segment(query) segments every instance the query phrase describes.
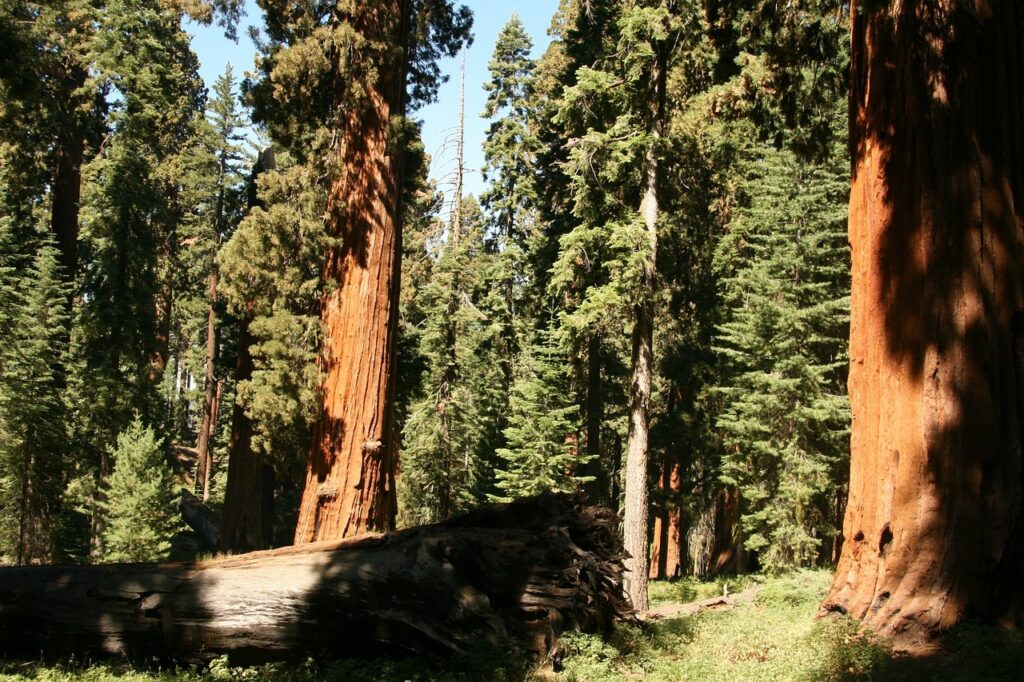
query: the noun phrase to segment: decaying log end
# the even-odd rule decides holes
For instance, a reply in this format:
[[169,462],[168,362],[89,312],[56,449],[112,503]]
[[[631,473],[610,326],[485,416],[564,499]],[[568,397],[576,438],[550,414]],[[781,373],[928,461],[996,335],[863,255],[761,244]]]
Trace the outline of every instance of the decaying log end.
[[557,639],[566,629],[607,634],[618,622],[636,618],[622,589],[623,554],[616,515],[608,509],[587,506],[582,496],[546,494],[505,504],[489,505],[441,523],[375,536],[232,556],[197,564],[53,566],[0,569],[0,655],[10,657],[45,657],[113,655],[199,662],[224,654],[237,663],[317,658],[421,656],[439,659],[486,643],[500,646],[517,639],[541,662],[555,650]]

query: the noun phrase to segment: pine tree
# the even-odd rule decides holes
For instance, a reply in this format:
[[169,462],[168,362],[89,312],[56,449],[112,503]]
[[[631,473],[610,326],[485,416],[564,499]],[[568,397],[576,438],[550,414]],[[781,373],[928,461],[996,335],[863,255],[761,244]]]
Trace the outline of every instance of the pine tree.
[[572,398],[565,354],[550,328],[537,334],[536,338],[517,359],[510,401],[510,413],[504,433],[507,445],[496,452],[505,463],[496,470],[497,486],[501,492],[492,499],[504,501],[548,491],[577,491],[590,480],[581,473],[588,458],[579,451],[578,406]]
[[[182,202],[187,193],[181,181],[191,153],[204,94],[187,34],[181,29],[182,13],[173,5],[153,5],[132,0],[111,0],[99,8],[96,27],[97,35],[90,52],[98,85],[116,93],[107,122],[110,128],[103,150],[83,168],[81,252],[83,259],[80,286],[82,304],[76,311],[72,342],[75,361],[69,384],[73,429],[81,475],[93,481],[75,488],[85,495],[102,495],[102,479],[110,472],[109,447],[137,411],[155,428],[167,425],[166,404],[160,400],[160,381],[175,368],[170,363],[176,286],[181,264],[180,231],[190,210]],[[98,539],[100,518],[96,516],[92,535]]]
[[210,180],[202,184],[208,195],[197,198],[196,204],[208,206],[204,228],[188,250],[193,252],[194,264],[189,279],[193,282],[206,280],[205,311],[201,395],[198,425],[196,483],[204,501],[209,500],[213,465],[211,447],[223,378],[218,378],[218,348],[220,337],[218,286],[221,271],[216,257],[220,246],[231,234],[240,219],[244,197],[242,138],[240,130],[245,121],[238,109],[232,70],[229,63],[214,84],[214,96],[208,107],[205,131],[202,142],[215,162],[215,170]]
[[717,349],[721,359],[718,389],[723,403],[718,422],[725,443],[721,479],[741,491],[743,540],[765,569],[775,571],[814,564],[835,531],[832,508],[847,460],[849,410],[844,387],[845,350],[848,313],[849,272],[845,228],[847,176],[843,156],[837,152],[828,167],[801,162],[792,153],[761,146],[754,149],[755,157],[746,167],[750,206],[739,209],[717,252],[717,266],[723,273],[723,302],[727,314],[718,329]]
[[116,443],[108,452],[115,465],[105,485],[105,499],[100,505],[104,521],[103,537],[104,559],[108,561],[130,562],[157,561],[166,559],[170,546],[170,539],[180,525],[176,509],[177,491],[164,451],[162,440],[137,416],[117,438]]
[[488,408],[494,386],[500,386],[500,374],[495,376],[497,353],[483,343],[488,318],[478,306],[486,285],[482,277],[490,257],[484,247],[482,216],[474,198],[463,199],[459,221],[450,222],[429,280],[420,293],[418,306],[423,314],[419,353],[425,368],[418,399],[410,405],[403,440],[402,507],[409,520],[423,522],[446,518],[483,500],[489,426],[498,416]]
[[561,251],[552,284],[569,289],[578,279],[591,251],[607,254],[608,282],[589,287],[573,313],[577,325],[591,326],[626,313],[632,321],[631,368],[624,514],[625,545],[632,558],[627,561],[628,591],[637,609],[646,609],[649,429],[654,369],[653,347],[659,202],[662,171],[667,73],[678,45],[679,23],[668,2],[622,4],[615,16],[614,49],[592,66],[583,66],[576,71],[576,83],[564,91],[558,119],[573,128],[589,124],[581,139],[572,141],[566,168],[575,185],[573,212],[579,224],[561,239]]
[[520,339],[534,324],[539,300],[528,270],[527,252],[538,231],[537,194],[535,185],[537,141],[534,132],[532,93],[534,63],[529,57],[532,43],[518,15],[514,14],[499,34],[490,63],[491,80],[483,85],[488,94],[483,116],[492,120],[484,142],[484,178],[490,180],[490,186],[482,197],[482,204],[487,209],[489,226],[485,245],[494,256],[488,260],[488,270],[484,275],[488,292],[480,303],[487,316],[487,345],[495,352],[501,371],[497,411],[489,446],[492,450],[503,445],[502,432],[507,424],[508,402],[513,381],[513,367],[520,352]]
[[0,324],[4,347],[0,351],[0,366],[3,370],[0,385],[0,503],[5,521],[0,528],[0,555],[8,555],[20,564],[52,560],[62,556],[60,529],[65,482],[64,469],[68,446],[62,390],[65,384],[67,309],[67,288],[61,273],[60,254],[49,235],[42,236],[29,245],[29,255],[19,254],[11,240],[10,223],[4,220],[0,225],[0,285],[4,313],[0,314]]

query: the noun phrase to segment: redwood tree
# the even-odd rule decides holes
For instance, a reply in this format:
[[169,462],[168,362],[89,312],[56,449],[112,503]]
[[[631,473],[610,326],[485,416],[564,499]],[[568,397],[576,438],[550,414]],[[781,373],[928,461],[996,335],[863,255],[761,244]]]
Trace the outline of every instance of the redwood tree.
[[852,8],[851,146],[853,173],[849,226],[853,272],[849,389],[853,416],[850,494],[844,526],[845,543],[834,582],[822,610],[846,612],[910,648],[968,617],[1021,625],[1024,576],[1024,491],[1022,487],[1022,409],[1024,405],[1024,316],[1021,286],[1021,230],[1024,225],[1024,91],[1024,6],[1015,0],[937,0],[927,3],[859,0]]
[[401,229],[399,217],[403,182],[402,162],[412,129],[403,119],[407,104],[432,100],[441,77],[435,61],[443,54],[454,55],[467,39],[472,17],[466,9],[454,10],[449,0],[384,0],[375,3],[262,0],[267,32],[262,63],[264,77],[252,90],[255,120],[266,123],[275,140],[316,171],[328,187],[325,226],[332,239],[322,270],[321,412],[314,429],[295,537],[297,544],[387,529],[393,525],[395,458],[393,411]]

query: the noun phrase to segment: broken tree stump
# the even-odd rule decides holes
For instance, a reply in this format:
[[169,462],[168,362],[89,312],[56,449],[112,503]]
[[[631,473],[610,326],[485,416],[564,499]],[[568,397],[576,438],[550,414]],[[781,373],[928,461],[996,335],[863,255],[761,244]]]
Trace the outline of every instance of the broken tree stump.
[[520,639],[536,656],[546,655],[561,632],[568,629],[607,633],[617,620],[634,618],[621,586],[623,550],[617,531],[618,518],[608,509],[586,506],[581,497],[547,494],[502,505],[491,505],[437,524],[380,535],[245,554],[199,563],[21,567],[0,569],[0,656],[29,658],[110,655],[201,662],[226,653],[234,664],[319,657],[391,657],[411,655],[435,658],[463,652],[482,642],[504,645],[509,638]]

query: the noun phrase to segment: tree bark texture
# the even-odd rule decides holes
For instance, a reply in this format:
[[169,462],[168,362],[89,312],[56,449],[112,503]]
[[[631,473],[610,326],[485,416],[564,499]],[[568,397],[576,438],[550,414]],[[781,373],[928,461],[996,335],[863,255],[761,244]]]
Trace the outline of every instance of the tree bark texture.
[[597,334],[591,334],[588,340],[587,357],[587,384],[585,408],[586,416],[586,447],[587,461],[581,468],[581,475],[592,477],[592,481],[585,484],[584,489],[594,503],[603,504],[608,501],[609,491],[609,483],[604,463],[602,462],[600,436],[604,417],[603,384],[601,373],[601,340]]
[[683,574],[682,545],[685,535],[682,531],[682,516],[679,497],[682,489],[681,465],[677,462],[662,464],[659,484],[662,500],[660,512],[655,518],[654,527],[654,537],[651,552],[649,577],[653,579],[665,579],[678,578]]
[[[225,493],[221,547],[224,551],[247,552],[270,547],[273,498],[273,469],[252,446],[253,425],[240,402],[236,399],[233,409],[228,458],[228,475]],[[239,323],[236,375],[236,382],[250,379],[254,368],[250,349],[253,341],[249,327],[250,319],[242,319]]]
[[648,143],[644,160],[645,187],[640,212],[647,234],[642,294],[634,309],[632,340],[630,395],[627,454],[625,468],[625,493],[623,527],[624,543],[627,553],[625,586],[634,606],[640,612],[648,609],[647,585],[648,577],[648,496],[649,421],[653,379],[654,290],[656,279],[659,165],[657,156],[664,110],[664,56],[659,54],[652,73],[654,86]]
[[[274,470],[252,446],[253,424],[236,396],[232,413],[232,429],[229,444],[227,485],[226,483],[221,541],[222,550],[240,553],[270,548],[272,531],[271,527],[274,498]],[[251,378],[254,368],[251,348],[254,342],[250,329],[252,314],[247,312],[237,323],[238,331],[235,374],[236,385]],[[248,184],[247,201],[249,208],[260,205],[257,188],[259,174],[277,169],[276,157],[272,147],[260,153]]]
[[466,651],[481,643],[506,644],[508,638],[521,638],[536,655],[549,654],[559,634],[568,629],[607,633],[617,620],[633,617],[621,590],[622,548],[616,532],[617,516],[607,509],[584,506],[580,497],[548,494],[503,505],[492,505],[438,524],[398,532],[240,555],[202,563],[51,566],[0,569],[0,656],[38,658],[110,655],[201,662],[226,653],[235,664],[309,658],[428,656],[439,658]]
[[84,132],[82,128],[81,117],[75,110],[82,98],[77,92],[85,85],[87,73],[79,64],[70,64],[65,72],[56,77],[62,82],[61,116],[65,127],[58,132],[55,148],[55,160],[52,189],[51,212],[51,228],[59,249],[64,281],[73,285],[77,276],[78,262],[79,213],[81,190],[81,170],[84,158]]
[[938,0],[931,2],[856,2],[852,8],[851,149],[854,167],[849,224],[853,271],[849,388],[853,416],[850,490],[844,525],[845,540],[835,579],[822,610],[847,612],[910,650],[969,616],[1021,625],[1024,576],[1024,492],[1022,488],[1022,419],[1024,328],[1021,288],[1021,236],[1024,201],[1024,89],[1024,6],[1015,0]]
[[202,499],[206,503],[209,499],[209,491],[212,462],[210,442],[214,425],[216,396],[218,383],[214,374],[217,350],[217,323],[216,310],[219,273],[218,265],[214,263],[209,279],[209,283],[206,348],[206,358],[204,378],[203,409],[197,446],[198,456],[197,486],[201,489]]
[[178,509],[185,523],[191,528],[204,551],[211,552],[216,551],[220,548],[221,526],[220,521],[214,513],[194,495],[185,488],[181,488]]
[[[329,230],[342,240],[328,255],[323,271],[325,291],[322,301],[324,339],[320,361],[323,375],[321,414],[315,426],[295,536],[295,544],[336,539],[393,528],[395,506],[394,388],[398,305],[400,234],[399,214],[401,169],[389,133],[390,117],[401,114],[405,65],[397,58],[383,59],[377,78],[366,83],[365,100],[340,112],[339,174],[328,197]],[[350,20],[358,30],[375,40],[404,35],[403,3],[393,0],[356,8]]]

